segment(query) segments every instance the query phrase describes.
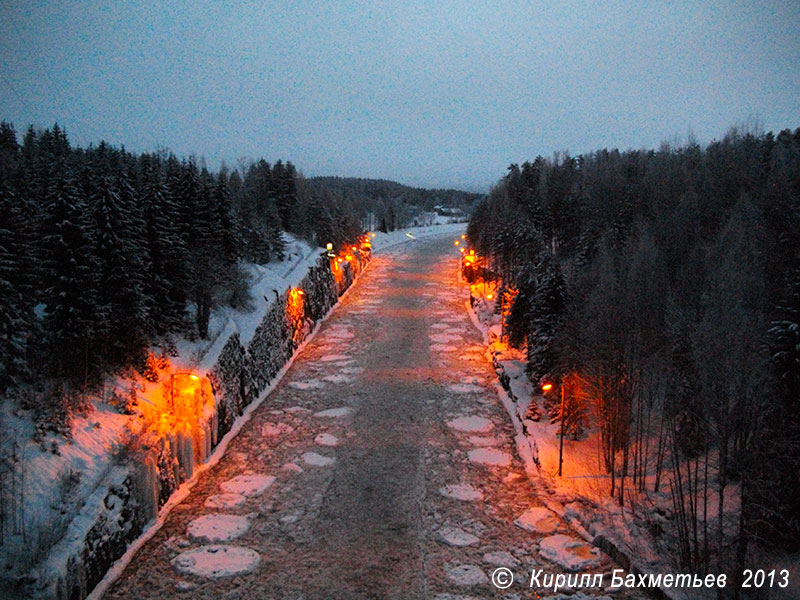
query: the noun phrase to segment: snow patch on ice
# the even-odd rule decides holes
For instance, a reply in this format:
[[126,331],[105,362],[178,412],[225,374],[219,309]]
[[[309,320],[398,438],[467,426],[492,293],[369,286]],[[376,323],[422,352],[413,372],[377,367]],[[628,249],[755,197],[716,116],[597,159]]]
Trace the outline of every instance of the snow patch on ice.
[[505,551],[498,551],[494,552],[484,553],[483,558],[484,562],[492,565],[512,568],[519,565],[519,560],[509,553]]
[[465,383],[458,384],[448,385],[448,390],[458,394],[475,393],[480,393],[484,390],[481,387],[473,384]]
[[451,342],[461,341],[461,335],[456,335],[446,334],[432,334],[428,337],[434,342],[438,342],[444,344]]
[[431,329],[448,329],[449,325],[445,323],[436,323],[432,325],[431,324]]
[[349,407],[341,407],[337,408],[329,409],[314,413],[314,417],[325,418],[334,418],[346,416],[352,413],[353,409]]
[[354,375],[362,373],[365,369],[362,367],[345,367],[341,369],[342,373],[350,375]]
[[294,428],[287,424],[281,423],[275,424],[271,423],[267,423],[262,426],[261,431],[262,436],[267,437],[275,437],[286,434],[292,433],[294,430]]
[[220,494],[212,495],[207,498],[204,503],[204,507],[212,509],[227,509],[236,508],[242,505],[246,501],[246,497],[244,495],[237,493],[222,493]]
[[345,361],[350,360],[351,357],[349,355],[339,354],[330,354],[321,356],[320,361],[324,362]]
[[328,337],[334,338],[336,340],[343,340],[341,341],[352,339],[355,335],[352,331],[345,329],[331,329],[327,332]]
[[333,447],[338,446],[339,442],[338,438],[330,434],[326,433],[321,433],[315,437],[315,443],[319,445],[324,446]]
[[293,381],[288,384],[292,388],[301,390],[318,389],[324,387],[324,383],[321,382],[315,379],[309,379],[311,380],[299,381]]
[[468,484],[451,484],[439,489],[439,493],[443,496],[454,499],[465,501],[478,501],[483,500],[484,496],[481,491]]
[[500,444],[499,440],[493,437],[469,436],[468,441],[473,445],[481,447],[491,446],[495,446]]
[[478,416],[462,416],[447,422],[448,426],[458,431],[470,433],[486,433],[490,431],[495,427],[492,421],[486,418]]
[[257,568],[260,562],[260,555],[251,549],[238,546],[224,545],[207,545],[178,554],[171,562],[175,569],[181,573],[210,578],[217,578],[245,574],[251,572]]
[[474,545],[480,542],[479,538],[457,527],[443,527],[438,532],[440,539],[447,545],[459,547]]
[[328,382],[340,384],[341,383],[346,383],[352,381],[352,377],[342,374],[334,374],[323,377],[323,380]]
[[239,475],[220,484],[220,488],[225,492],[236,493],[246,496],[255,496],[261,494],[275,482],[276,478],[273,476],[258,474],[248,474],[246,475]]
[[517,526],[528,531],[534,532],[546,535],[551,535],[558,529],[559,521],[551,511],[544,507],[532,507],[527,510],[518,517],[513,523]]
[[480,448],[469,451],[468,456],[471,462],[492,466],[508,467],[511,463],[511,455],[501,450],[494,448],[487,447],[485,448]]
[[487,584],[489,581],[484,572],[476,565],[471,565],[467,564],[454,567],[448,570],[448,578],[458,585],[471,586],[476,585]]
[[300,473],[304,472],[304,470],[298,465],[295,463],[291,462],[283,465],[282,469],[289,471]]
[[430,345],[431,351],[442,352],[455,352],[458,350],[458,346],[448,345],[439,343],[435,343]]
[[598,549],[581,540],[575,539],[563,534],[557,534],[540,540],[540,553],[542,557],[555,563],[567,570],[576,571],[597,567],[601,561],[601,554]]
[[243,535],[249,528],[250,524],[248,519],[244,516],[225,514],[212,514],[208,515],[204,515],[193,520],[187,525],[187,535],[195,540],[206,543],[229,541]]
[[314,452],[308,452],[304,454],[303,453],[302,458],[305,463],[311,466],[323,467],[328,466],[334,463],[335,459],[331,457],[327,457]]

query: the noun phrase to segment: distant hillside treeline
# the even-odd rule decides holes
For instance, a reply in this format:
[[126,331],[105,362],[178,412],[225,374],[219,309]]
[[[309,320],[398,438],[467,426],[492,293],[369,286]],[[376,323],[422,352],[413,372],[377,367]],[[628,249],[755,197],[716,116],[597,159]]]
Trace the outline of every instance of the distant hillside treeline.
[[[796,503],[800,477],[800,130],[763,133],[734,130],[704,148],[695,143],[636,151],[603,150],[575,157],[565,155],[512,166],[487,199],[476,207],[468,227],[468,239],[506,287],[519,291],[506,323],[512,344],[527,344],[529,377],[536,385],[549,381],[566,386],[565,426],[577,438],[585,426],[601,432],[603,463],[611,482],[610,494],[627,503],[629,490],[644,491],[646,477],[658,489],[661,470],[675,471],[673,494],[680,545],[674,549],[678,560],[700,572],[743,563],[752,547],[797,549],[800,538],[800,504]],[[721,515],[729,483],[740,485],[742,509],[735,537],[728,537],[721,516],[713,527],[704,525],[703,510]],[[710,486],[714,487],[713,508],[703,504]],[[552,418],[559,418],[558,400],[553,399]]]
[[265,263],[284,255],[283,230],[319,243],[341,244],[359,234],[359,218],[344,206],[304,192],[292,163],[255,161],[237,171],[224,168],[213,174],[195,159],[180,159],[169,153],[134,154],[104,143],[83,149],[71,146],[64,130],[57,125],[45,130],[28,129],[19,141],[13,126],[4,121],[0,127],[0,395],[24,382],[52,390],[53,401],[39,412],[65,411],[106,374],[130,367],[143,371],[149,345],[170,343],[172,334],[207,337],[210,311],[221,303],[241,307],[249,303],[247,278],[240,266],[243,261]]
[[421,212],[433,212],[437,206],[460,210],[465,214],[469,213],[473,204],[484,195],[450,189],[426,189],[406,186],[392,181],[376,179],[334,177],[314,177],[306,179],[304,183],[312,195],[317,195],[347,204],[362,220],[364,227],[389,231],[418,224]]

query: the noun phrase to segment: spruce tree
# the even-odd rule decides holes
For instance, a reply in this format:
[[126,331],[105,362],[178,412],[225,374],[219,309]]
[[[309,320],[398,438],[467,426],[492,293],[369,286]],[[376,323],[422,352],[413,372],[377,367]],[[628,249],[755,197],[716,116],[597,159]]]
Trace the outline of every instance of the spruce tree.
[[183,331],[185,324],[185,314],[188,254],[185,240],[180,233],[178,212],[168,188],[156,170],[156,166],[148,162],[143,168],[144,185],[141,199],[145,225],[145,232],[144,236],[150,261],[148,275],[145,280],[146,297],[149,303],[149,312],[155,335],[160,337],[172,332]]
[[32,312],[33,300],[31,290],[27,280],[25,266],[25,247],[19,245],[20,234],[24,227],[16,207],[16,198],[12,190],[0,177],[0,393],[28,378],[29,372],[27,360],[28,342],[33,323]]
[[99,259],[100,297],[104,305],[106,320],[103,328],[104,336],[103,343],[108,357],[115,364],[129,364],[142,351],[148,337],[146,327],[146,303],[144,293],[144,265],[147,261],[145,248],[142,243],[142,229],[136,214],[138,201],[125,173],[121,173],[114,180],[109,176],[101,177],[94,182],[90,203],[95,233],[96,253]]
[[554,377],[557,373],[557,358],[556,337],[566,304],[566,290],[563,278],[557,265],[551,260],[545,260],[538,269],[539,278],[529,311],[530,331],[527,337],[528,373],[532,382],[538,386],[546,377]]
[[62,160],[56,167],[54,176],[48,188],[43,243],[44,288],[42,296],[45,306],[44,326],[52,373],[81,384],[89,383],[99,376],[102,367],[92,360],[97,355],[93,343],[95,338],[106,333],[102,328],[109,321],[100,300],[100,263],[97,257],[86,201],[79,193],[71,170]]

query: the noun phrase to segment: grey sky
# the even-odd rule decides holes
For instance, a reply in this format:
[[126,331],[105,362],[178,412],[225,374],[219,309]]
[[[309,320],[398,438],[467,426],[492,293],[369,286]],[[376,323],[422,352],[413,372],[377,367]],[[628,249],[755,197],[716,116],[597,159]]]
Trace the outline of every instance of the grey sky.
[[415,185],[486,188],[500,178],[508,164],[567,149],[574,154],[605,147],[657,147],[662,140],[693,135],[702,143],[721,137],[729,126],[756,116],[766,129],[800,128],[800,2],[621,2],[293,2],[41,2],[1,0],[0,5],[0,118],[12,121],[20,132],[28,125],[64,124],[72,143],[83,145],[103,139],[139,152],[165,146],[181,155],[203,155],[211,167],[243,157],[292,160],[305,174],[380,177]]

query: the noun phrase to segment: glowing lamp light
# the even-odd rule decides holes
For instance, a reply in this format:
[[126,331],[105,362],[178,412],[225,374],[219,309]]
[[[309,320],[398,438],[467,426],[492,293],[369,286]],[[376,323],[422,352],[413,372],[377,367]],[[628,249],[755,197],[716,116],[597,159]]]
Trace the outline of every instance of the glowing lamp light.
[[546,383],[541,386],[542,390],[546,392],[550,391],[553,387],[554,386],[550,383]]
[[348,261],[352,261],[354,259],[353,255],[349,254],[346,255],[346,260]]
[[329,242],[326,246],[326,250],[331,251],[333,250],[333,244]]
[[464,239],[466,239],[466,235],[464,234],[462,234],[461,237],[462,241]]
[[454,240],[454,245],[457,246],[458,246],[460,242],[457,239],[455,242]]
[[464,248],[460,248],[460,252],[463,254],[465,251],[465,249]]
[[493,294],[492,293],[488,293],[490,294],[486,294],[488,295],[486,296],[488,300],[491,300],[493,298]]
[[474,256],[475,255],[475,251],[476,250],[472,249],[470,251],[470,256]]
[[199,377],[195,374],[189,374],[189,378],[195,381],[198,381],[199,379]]
[[370,236],[373,238],[377,237],[376,236],[376,234],[374,233],[370,233]]

